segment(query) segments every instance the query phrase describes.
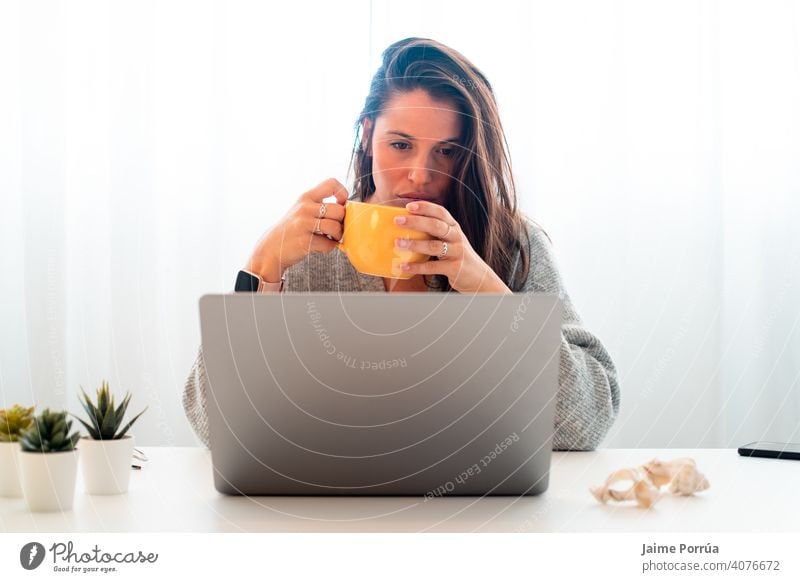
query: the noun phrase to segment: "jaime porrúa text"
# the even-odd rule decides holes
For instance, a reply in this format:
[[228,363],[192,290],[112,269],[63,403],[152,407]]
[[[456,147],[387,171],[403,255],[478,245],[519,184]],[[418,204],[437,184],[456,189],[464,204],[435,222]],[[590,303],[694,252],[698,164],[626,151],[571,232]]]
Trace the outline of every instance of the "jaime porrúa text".
[[641,556],[653,554],[674,554],[678,553],[682,554],[686,553],[693,554],[719,554],[719,546],[710,544],[700,545],[682,544],[677,546],[673,545],[642,544]]

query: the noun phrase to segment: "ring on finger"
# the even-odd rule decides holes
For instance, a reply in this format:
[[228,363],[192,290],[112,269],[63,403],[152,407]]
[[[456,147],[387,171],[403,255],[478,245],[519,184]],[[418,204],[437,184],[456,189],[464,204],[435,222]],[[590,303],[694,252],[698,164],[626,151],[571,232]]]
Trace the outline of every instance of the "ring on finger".
[[320,230],[321,218],[318,218],[316,221],[315,227],[313,233],[314,234],[318,234],[318,235],[322,234],[322,231]]
[[326,204],[322,202],[319,211],[319,218],[324,218],[326,214]]
[[446,241],[441,241],[442,243],[442,249],[437,258],[441,260],[442,259],[447,255],[448,251],[448,246]]
[[452,226],[451,224],[447,224],[447,228],[448,226],[446,233],[441,237],[443,238],[447,238],[452,228]]

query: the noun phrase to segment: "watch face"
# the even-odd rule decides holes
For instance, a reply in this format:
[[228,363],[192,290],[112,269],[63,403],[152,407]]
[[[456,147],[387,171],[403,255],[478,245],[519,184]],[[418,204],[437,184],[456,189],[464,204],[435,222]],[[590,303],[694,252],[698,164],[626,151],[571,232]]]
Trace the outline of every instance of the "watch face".
[[258,292],[260,281],[258,277],[240,269],[238,274],[234,290],[237,292]]

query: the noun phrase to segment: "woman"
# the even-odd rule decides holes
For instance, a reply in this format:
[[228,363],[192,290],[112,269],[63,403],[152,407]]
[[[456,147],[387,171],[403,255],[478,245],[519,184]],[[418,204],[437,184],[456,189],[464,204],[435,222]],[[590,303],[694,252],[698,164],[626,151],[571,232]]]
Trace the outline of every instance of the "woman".
[[[348,291],[496,293],[526,292],[557,293],[562,297],[562,334],[559,388],[553,440],[554,450],[591,450],[596,448],[618,415],[619,391],[615,366],[601,342],[584,328],[561,283],[547,234],[519,211],[505,138],[492,89],[484,75],[458,52],[430,39],[408,38],[392,45],[383,52],[383,63],[374,76],[366,102],[356,124],[356,145],[351,163],[354,174],[353,200],[381,203],[406,202],[410,215],[403,226],[432,234],[433,241],[395,241],[432,257],[430,261],[405,265],[411,279],[386,279],[358,273],[336,244],[342,237],[347,189],[333,178],[304,193],[281,221],[261,238],[244,270],[255,277],[261,291]],[[208,446],[208,430],[203,387],[206,380],[201,349],[185,386],[183,400],[185,411],[196,433]],[[322,202],[333,195],[336,202]]]

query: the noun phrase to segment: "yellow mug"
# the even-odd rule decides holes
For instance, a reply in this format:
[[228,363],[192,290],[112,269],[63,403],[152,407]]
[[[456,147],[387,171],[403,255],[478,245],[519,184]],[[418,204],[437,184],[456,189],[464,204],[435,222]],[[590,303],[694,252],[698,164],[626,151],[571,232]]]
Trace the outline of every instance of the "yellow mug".
[[402,227],[394,223],[394,217],[411,214],[403,206],[367,203],[348,200],[345,206],[343,237],[338,247],[348,258],[351,263],[359,272],[370,275],[396,279],[410,279],[414,274],[401,271],[400,262],[424,262],[430,259],[430,255],[414,252],[407,249],[396,248],[394,242],[396,238],[405,238],[415,240],[429,240],[434,238],[426,232]]

